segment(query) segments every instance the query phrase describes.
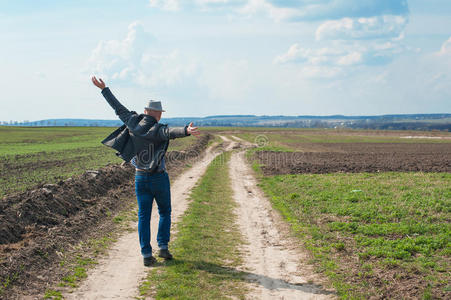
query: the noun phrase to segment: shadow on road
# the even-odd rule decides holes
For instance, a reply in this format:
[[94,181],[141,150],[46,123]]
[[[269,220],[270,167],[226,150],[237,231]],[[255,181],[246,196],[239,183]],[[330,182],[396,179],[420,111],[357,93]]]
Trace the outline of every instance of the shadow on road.
[[266,276],[249,272],[238,270],[232,267],[227,267],[212,263],[203,261],[192,261],[180,259],[175,259],[161,264],[168,266],[183,265],[187,268],[208,272],[220,277],[224,280],[240,280],[249,283],[256,283],[261,285],[270,290],[286,289],[299,290],[306,293],[321,295],[335,295],[335,292],[326,290],[321,285],[310,283],[291,283],[285,280]]

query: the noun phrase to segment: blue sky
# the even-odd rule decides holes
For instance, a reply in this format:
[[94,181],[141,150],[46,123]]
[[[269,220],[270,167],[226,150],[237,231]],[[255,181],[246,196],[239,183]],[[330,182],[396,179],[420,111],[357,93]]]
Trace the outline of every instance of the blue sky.
[[1,101],[0,120],[36,120],[50,118],[90,118],[113,119],[115,115],[97,89],[90,82],[91,73],[103,77],[115,95],[129,108],[140,112],[148,99],[161,100],[166,111],[165,117],[214,115],[219,114],[294,115],[328,115],[332,114],[369,115],[400,113],[451,113],[451,1],[447,0],[183,0],[103,1],[48,1],[0,0],[0,71]]

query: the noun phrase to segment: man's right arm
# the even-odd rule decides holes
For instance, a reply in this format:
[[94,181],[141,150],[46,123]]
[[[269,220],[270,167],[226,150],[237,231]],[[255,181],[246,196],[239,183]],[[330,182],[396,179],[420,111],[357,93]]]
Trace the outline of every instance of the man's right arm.
[[127,125],[133,113],[129,111],[126,107],[122,105],[112,93],[108,87],[104,87],[101,92],[104,97],[112,108],[114,109],[117,116]]
[[101,78],[97,79],[94,75],[91,79],[93,83],[93,84],[100,89],[102,94],[110,105],[115,111],[115,112],[124,123],[127,126],[129,126],[129,123],[132,118],[131,118],[134,114],[134,112],[131,112],[121,104],[111,92],[109,88],[106,85]]

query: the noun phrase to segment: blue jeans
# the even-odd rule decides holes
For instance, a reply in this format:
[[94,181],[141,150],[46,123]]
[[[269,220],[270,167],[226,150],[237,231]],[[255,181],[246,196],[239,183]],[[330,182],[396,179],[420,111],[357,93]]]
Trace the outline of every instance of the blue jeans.
[[171,214],[171,206],[170,183],[168,173],[166,172],[153,174],[145,173],[135,173],[135,190],[139,209],[138,212],[138,231],[142,257],[148,257],[152,256],[152,249],[150,243],[150,221],[153,201],[155,197],[158,208],[159,215],[160,217],[157,238],[157,242],[160,249],[168,249],[168,245],[170,238]]

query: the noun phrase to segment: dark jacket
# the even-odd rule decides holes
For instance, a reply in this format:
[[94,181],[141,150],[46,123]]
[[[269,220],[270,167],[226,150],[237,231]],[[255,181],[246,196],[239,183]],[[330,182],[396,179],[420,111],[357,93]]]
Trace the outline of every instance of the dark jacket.
[[154,171],[160,166],[160,162],[167,150],[170,139],[178,138],[188,136],[187,130],[187,126],[181,127],[170,128],[165,124],[158,123],[156,119],[151,116],[130,111],[121,104],[111,92],[109,88],[107,87],[102,90],[102,94],[118,116],[124,123],[124,124],[104,139],[101,143],[118,151],[116,154],[125,161],[128,162],[135,156],[137,157],[136,161],[138,168],[147,169]]

